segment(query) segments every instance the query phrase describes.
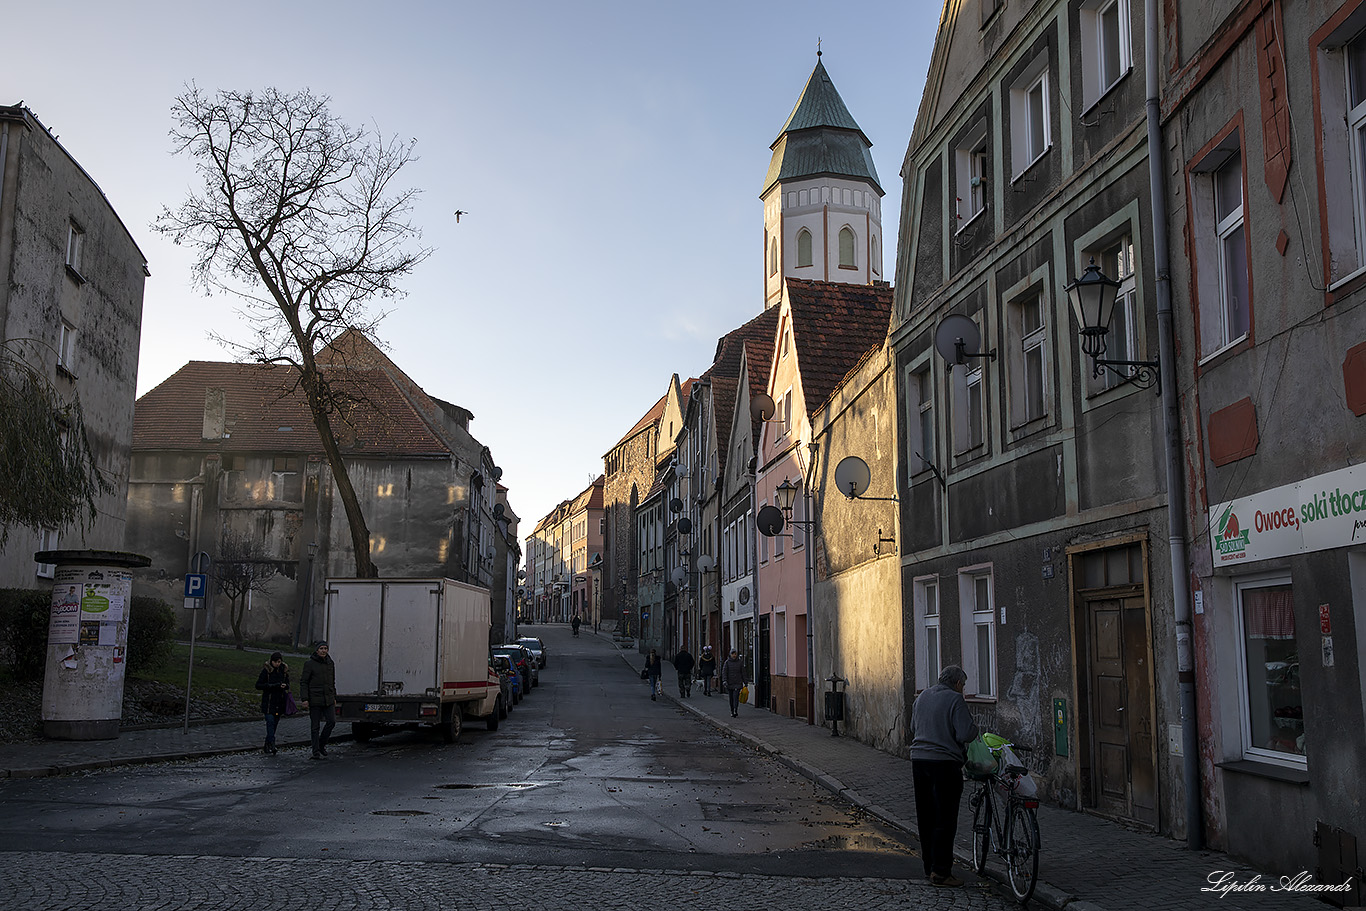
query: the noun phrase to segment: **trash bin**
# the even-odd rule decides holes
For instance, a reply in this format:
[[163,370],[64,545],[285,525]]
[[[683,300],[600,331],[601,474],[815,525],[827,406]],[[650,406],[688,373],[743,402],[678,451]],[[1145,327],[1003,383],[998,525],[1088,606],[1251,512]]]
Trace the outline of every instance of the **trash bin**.
[[825,694],[825,721],[845,721],[845,692],[830,691]]

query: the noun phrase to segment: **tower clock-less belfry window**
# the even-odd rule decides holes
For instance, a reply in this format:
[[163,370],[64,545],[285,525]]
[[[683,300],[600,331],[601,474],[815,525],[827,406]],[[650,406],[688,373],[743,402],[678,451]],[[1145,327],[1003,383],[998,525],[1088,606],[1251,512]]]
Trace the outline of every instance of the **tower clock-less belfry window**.
[[797,240],[797,267],[808,267],[813,265],[812,238],[810,231],[803,229],[798,233]]
[[839,233],[839,266],[846,268],[855,268],[855,237],[851,228],[844,226]]

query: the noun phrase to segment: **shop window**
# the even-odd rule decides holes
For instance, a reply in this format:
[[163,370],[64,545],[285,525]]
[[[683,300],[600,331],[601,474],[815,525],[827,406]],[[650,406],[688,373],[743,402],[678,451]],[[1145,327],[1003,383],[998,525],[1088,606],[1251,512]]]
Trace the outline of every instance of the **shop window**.
[[1288,577],[1241,583],[1236,586],[1239,628],[1240,670],[1244,684],[1241,688],[1244,754],[1246,758],[1303,766],[1307,756],[1304,722],[1304,702],[1301,685],[1299,647],[1295,629],[1293,590]]

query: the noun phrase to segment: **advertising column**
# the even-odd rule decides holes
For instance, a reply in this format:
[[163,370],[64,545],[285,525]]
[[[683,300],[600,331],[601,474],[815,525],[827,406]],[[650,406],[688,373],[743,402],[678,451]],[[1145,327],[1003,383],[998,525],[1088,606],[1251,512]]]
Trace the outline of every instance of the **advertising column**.
[[112,739],[118,737],[124,685],[133,569],[150,565],[149,558],[134,554],[104,551],[51,551],[35,554],[36,561],[55,565],[53,592],[50,607],[46,664],[42,702],[43,733],[49,738],[71,740]]

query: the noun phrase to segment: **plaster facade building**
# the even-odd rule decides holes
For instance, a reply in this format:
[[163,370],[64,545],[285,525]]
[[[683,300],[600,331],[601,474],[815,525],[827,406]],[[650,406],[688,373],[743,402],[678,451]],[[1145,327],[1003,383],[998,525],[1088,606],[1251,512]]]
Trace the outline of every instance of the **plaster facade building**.
[[[204,552],[216,563],[244,563],[269,567],[274,575],[254,593],[244,633],[258,639],[309,641],[318,631],[321,590],[326,577],[354,574],[349,528],[306,404],[291,368],[193,361],[139,399],[134,421],[133,462],[128,493],[128,546],[152,558],[152,566],[135,576],[135,592],[176,600],[195,553]],[[413,577],[443,576],[491,589],[498,563],[494,509],[500,472],[487,449],[469,433],[470,411],[428,396],[366,339],[350,332],[336,344],[349,366],[327,366],[331,382],[355,401],[338,426],[348,428],[339,441],[372,536],[371,556],[382,576]],[[228,628],[225,601],[210,595],[208,629],[223,635]]]
[[57,549],[124,550],[126,506],[144,286],[148,274],[146,260],[132,235],[91,176],[26,107],[0,107],[0,344],[44,378],[63,401],[81,403],[88,440],[99,472],[113,484],[113,492],[97,498],[95,518],[89,528],[37,529],[11,526],[6,546],[0,553],[0,587],[26,588],[46,585],[54,568],[33,562],[35,551]]
[[[950,663],[968,672],[967,698],[983,726],[1035,748],[1046,799],[1182,837],[1188,789],[1183,774],[1177,649],[1160,398],[1110,374],[1096,376],[1082,353],[1064,290],[1091,260],[1120,285],[1107,358],[1151,361],[1158,352],[1157,284],[1146,134],[1142,3],[945,3],[925,91],[901,173],[904,189],[891,336],[897,381],[899,536],[907,674],[904,707]],[[936,350],[935,331],[952,315],[972,322],[951,336],[981,335],[980,348]]]
[[1366,522],[1366,214],[1362,128],[1366,102],[1366,3],[1294,3],[1247,2],[1166,12],[1161,104],[1172,245],[1172,284],[1188,469],[1190,559],[1196,605],[1194,620],[1205,835],[1211,844],[1279,872],[1318,870],[1321,883],[1355,877],[1356,893],[1334,899],[1361,904],[1359,844],[1366,838],[1360,781],[1366,773],[1366,550],[1361,543]]

